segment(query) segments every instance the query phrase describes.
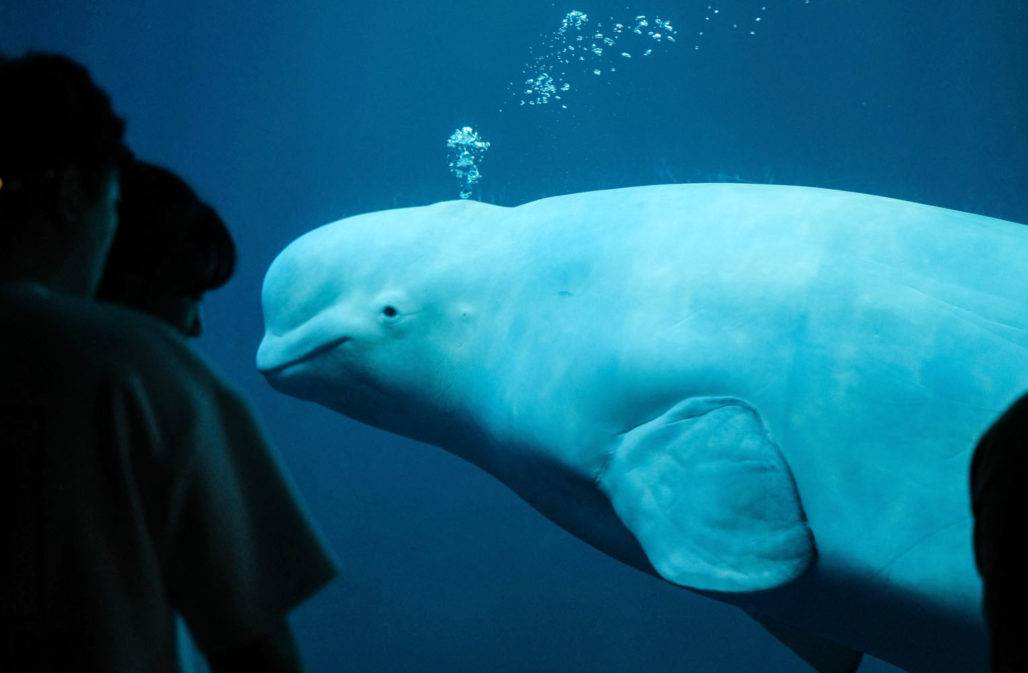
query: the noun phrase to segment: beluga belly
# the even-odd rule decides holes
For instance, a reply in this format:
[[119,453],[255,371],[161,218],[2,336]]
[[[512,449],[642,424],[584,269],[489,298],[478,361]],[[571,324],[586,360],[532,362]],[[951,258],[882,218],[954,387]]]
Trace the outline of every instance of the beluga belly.
[[256,363],[273,387],[372,425],[441,447],[490,472],[548,518],[603,552],[678,586],[740,606],[822,673],[855,670],[864,651],[913,672],[952,673],[986,670],[986,644],[972,550],[967,471],[979,434],[1028,387],[1028,228],[1002,220],[875,196],[803,187],[732,184],[642,186],[548,198],[512,208],[462,201],[359,215],[317,228],[289,245],[270,266],[263,289],[266,332]]

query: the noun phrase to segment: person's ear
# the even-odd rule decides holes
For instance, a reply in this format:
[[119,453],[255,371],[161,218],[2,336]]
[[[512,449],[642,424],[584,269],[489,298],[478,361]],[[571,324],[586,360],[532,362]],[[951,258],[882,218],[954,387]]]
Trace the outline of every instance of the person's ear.
[[86,191],[81,172],[77,167],[72,166],[62,170],[57,178],[58,182],[58,213],[60,217],[61,224],[73,224],[80,221],[89,205],[89,199]]

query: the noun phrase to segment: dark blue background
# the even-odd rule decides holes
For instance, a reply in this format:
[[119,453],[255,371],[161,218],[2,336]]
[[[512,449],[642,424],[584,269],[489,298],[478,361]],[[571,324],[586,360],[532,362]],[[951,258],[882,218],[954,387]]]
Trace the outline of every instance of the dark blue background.
[[[445,139],[458,125],[472,124],[493,144],[483,165],[480,199],[508,205],[562,193],[658,182],[736,180],[814,185],[876,193],[1028,222],[1028,108],[1022,88],[1028,79],[1028,12],[1022,2],[770,0],[725,2],[696,52],[691,41],[709,2],[588,0],[571,6],[540,0],[204,2],[0,0],[0,50],[15,55],[28,48],[64,51],[86,63],[129,121],[129,140],[139,155],[179,171],[221,212],[238,240],[242,260],[236,279],[206,302],[208,332],[199,345],[255,405],[343,565],[344,578],[297,610],[294,620],[310,671],[612,671],[801,671],[804,666],[740,613],[623,568],[551,525],[483,473],[434,448],[395,438],[271,391],[253,369],[253,356],[262,331],[258,294],[264,270],[282,247],[309,228],[349,214],[455,198],[458,184],[446,170]],[[618,73],[582,82],[567,100],[570,109],[501,107],[528,54],[571,8],[624,21],[638,13],[670,16],[680,29],[678,45],[646,62],[617,63]],[[743,28],[763,15],[755,37]],[[861,671],[894,670],[871,661]]]

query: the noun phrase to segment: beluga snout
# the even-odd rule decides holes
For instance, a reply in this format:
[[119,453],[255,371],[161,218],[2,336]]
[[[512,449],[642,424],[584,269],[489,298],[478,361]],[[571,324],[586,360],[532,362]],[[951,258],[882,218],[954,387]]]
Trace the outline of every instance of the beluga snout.
[[267,272],[262,290],[262,300],[265,322],[265,333],[256,356],[257,369],[270,380],[294,373],[300,365],[308,365],[351,343],[356,333],[355,314],[349,306],[346,279],[332,271],[339,268],[325,251],[331,249],[331,230],[326,226],[300,237],[279,254]]
[[306,362],[312,361],[325,354],[351,341],[351,337],[345,336],[334,339],[320,346],[317,346],[302,354],[294,357],[284,356],[283,353],[289,353],[288,349],[280,349],[276,350],[273,336],[270,342],[267,335],[258,350],[257,365],[258,370],[267,377],[275,377],[296,366]]

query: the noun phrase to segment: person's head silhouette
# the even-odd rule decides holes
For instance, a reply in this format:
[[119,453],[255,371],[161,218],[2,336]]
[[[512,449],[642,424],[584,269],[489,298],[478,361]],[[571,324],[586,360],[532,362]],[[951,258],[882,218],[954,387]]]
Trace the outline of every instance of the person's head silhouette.
[[120,303],[161,318],[187,335],[197,336],[202,330],[199,308],[203,294],[224,284],[233,274],[235,263],[235,247],[225,224],[212,208],[200,200],[187,184],[168,170],[145,162],[135,161],[124,167],[121,177],[120,225],[112,247],[98,294],[99,299]]
[[0,108],[0,280],[34,280],[60,291],[84,295],[94,294],[117,223],[117,202],[119,195],[119,166],[127,154],[122,141],[125,122],[113,112],[108,95],[95,85],[85,68],[65,57],[51,54],[31,54],[15,59],[0,58],[0,90],[4,101]]

